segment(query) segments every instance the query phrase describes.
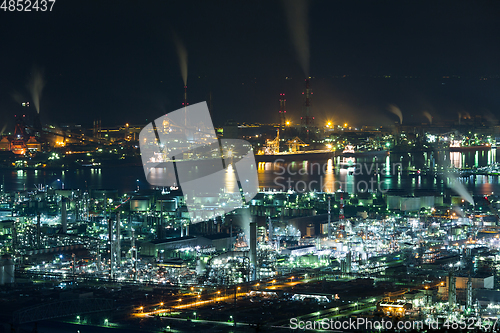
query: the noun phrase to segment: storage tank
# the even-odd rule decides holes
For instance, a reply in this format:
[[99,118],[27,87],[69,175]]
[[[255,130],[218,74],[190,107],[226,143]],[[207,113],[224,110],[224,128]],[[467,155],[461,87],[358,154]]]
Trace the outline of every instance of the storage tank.
[[401,208],[399,208],[403,211],[418,211],[420,208],[420,197],[403,197],[405,198],[401,198]]
[[394,196],[388,195],[387,198],[387,208],[392,210],[401,208],[400,197],[398,196]]
[[135,198],[130,200],[130,209],[135,212],[138,212],[147,211],[149,207],[149,199],[145,198]]

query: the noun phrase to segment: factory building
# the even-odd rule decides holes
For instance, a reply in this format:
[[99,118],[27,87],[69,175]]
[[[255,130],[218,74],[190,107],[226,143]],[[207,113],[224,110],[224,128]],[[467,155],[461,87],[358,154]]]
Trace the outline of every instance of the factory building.
[[304,246],[299,246],[290,248],[286,248],[282,250],[282,254],[286,255],[295,256],[300,256],[315,252],[317,248],[313,245],[302,245]]
[[233,234],[232,238],[229,234],[215,234],[213,235],[205,235],[204,238],[206,238],[212,241],[212,245],[215,249],[217,251],[227,251],[231,249],[237,237]]
[[433,207],[438,203],[435,196],[409,196],[387,195],[387,208],[391,210],[412,211],[417,211],[422,208],[429,209]]
[[[205,237],[183,236],[185,237],[179,237],[160,240],[155,240],[144,242],[140,245],[140,254],[144,256],[168,258],[177,256],[177,250],[183,249],[200,247],[201,248],[214,248],[214,240],[209,239]],[[225,242],[222,237],[222,241],[217,239],[215,241],[218,246]]]
[[[492,275],[488,276],[484,275],[486,276],[481,276],[471,277],[472,283],[472,289],[494,289],[494,276]],[[467,289],[467,284],[469,277],[467,276],[456,276],[454,277],[456,289]],[[449,276],[446,279],[446,285],[449,286]]]

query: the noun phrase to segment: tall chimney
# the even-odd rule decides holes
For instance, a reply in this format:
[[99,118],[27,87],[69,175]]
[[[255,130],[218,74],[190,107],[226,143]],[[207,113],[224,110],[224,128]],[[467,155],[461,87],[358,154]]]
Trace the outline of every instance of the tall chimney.
[[66,205],[67,205],[65,196],[64,198],[63,196],[61,199],[61,221],[62,233],[67,233],[67,209]]
[[257,279],[256,278],[257,255],[256,251],[257,243],[257,223],[255,222],[251,222],[250,225],[250,262],[252,267],[253,265],[253,280]]
[[133,271],[134,273],[133,278],[135,282],[137,279],[137,250],[135,244],[135,236],[134,229],[132,229],[131,232],[131,242],[132,254],[132,258],[134,270]]
[[121,263],[121,228],[120,213],[121,212],[117,211],[116,218],[116,246],[117,262],[117,266],[119,267]]
[[114,249],[113,230],[113,222],[111,218],[109,218],[108,221],[108,235],[109,241],[110,261],[110,280],[114,280],[114,253],[115,247]]
[[37,249],[40,249],[41,247],[41,214],[39,211],[37,214],[36,237],[38,238],[36,239],[37,243],[36,242]]
[[456,303],[456,279],[453,270],[450,270],[448,278],[448,302],[450,309],[454,307]]
[[269,237],[268,235],[269,239],[269,244],[272,244],[273,232],[273,224],[270,216],[269,218]]
[[[184,106],[185,110],[186,110],[186,109],[188,105],[187,98],[187,85],[185,85],[184,88],[184,102],[181,104]],[[187,126],[187,112],[185,111],[185,122],[184,126]]]
[[328,239],[330,240],[332,236],[331,227],[331,198],[332,197],[328,196],[328,223],[327,227],[328,233]]
[[281,126],[285,126],[286,124],[286,102],[285,95],[284,93],[280,93],[280,100],[279,98],[280,106],[279,114],[280,118],[280,124]]
[[303,95],[305,95],[305,104],[304,102],[305,110],[305,114],[301,119],[302,125],[306,128],[313,125],[314,123],[314,117],[311,116],[310,105],[311,107],[311,98],[312,92],[310,88],[310,79],[308,78],[306,79],[305,80],[305,92],[303,92]]

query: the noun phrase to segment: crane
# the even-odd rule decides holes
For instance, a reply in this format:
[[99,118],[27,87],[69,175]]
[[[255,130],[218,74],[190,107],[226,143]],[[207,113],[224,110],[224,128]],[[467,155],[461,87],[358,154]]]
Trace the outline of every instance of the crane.
[[309,145],[305,143],[298,137],[296,137],[291,140],[288,141],[287,144],[289,147],[289,151],[293,153],[299,151],[301,146],[302,147],[308,146]]

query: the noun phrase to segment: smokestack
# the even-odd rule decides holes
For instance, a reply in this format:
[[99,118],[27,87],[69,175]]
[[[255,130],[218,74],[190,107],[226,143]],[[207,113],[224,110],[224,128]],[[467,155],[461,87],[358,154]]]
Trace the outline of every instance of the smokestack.
[[185,85],[184,88],[184,102],[182,104],[185,109],[185,122],[184,126],[187,126],[187,114],[186,110],[189,104],[188,105],[187,98],[187,85]]
[[38,113],[36,113],[34,119],[34,128],[36,131],[36,136],[40,137],[40,133],[42,129],[41,119],[40,118],[40,114]]
[[37,237],[37,241],[36,246],[37,244],[37,249],[40,249],[41,247],[41,214],[39,211],[37,214],[37,222],[36,229]]
[[270,216],[269,218],[269,244],[273,243],[272,242],[273,234],[273,224]]
[[132,254],[132,258],[134,270],[134,281],[138,280],[137,279],[137,250],[135,246],[135,236],[134,229],[132,229],[131,232],[131,242]]
[[310,88],[310,79],[308,78],[309,79],[305,79],[305,92],[303,92],[303,95],[305,95],[305,116],[301,117],[302,123],[303,126],[307,128],[308,127],[313,125],[314,123],[314,117],[311,116],[310,105],[311,107],[311,98],[312,92]]
[[232,221],[231,219],[230,232],[230,236],[231,242],[230,251],[233,251],[233,242],[234,244],[233,238],[232,225]]
[[343,193],[341,193],[340,200],[340,207],[339,216],[339,220],[342,221],[344,220],[344,206]]
[[119,267],[121,263],[121,228],[120,213],[118,210],[116,217],[116,246],[117,262],[117,266]]
[[351,273],[352,257],[351,251],[349,247],[349,250],[346,256],[346,273]]
[[472,300],[472,281],[470,275],[467,282],[466,301],[466,311],[469,312],[471,311],[473,307]]
[[111,218],[109,218],[108,221],[108,235],[109,241],[110,261],[110,280],[114,280],[114,250],[113,229],[113,222]]
[[281,93],[280,96],[279,103],[280,101],[280,109],[279,113],[280,119],[280,124],[281,126],[285,126],[286,124],[286,104],[285,93]]
[[257,243],[257,223],[255,222],[251,222],[250,225],[250,262],[253,267],[253,280],[255,280],[257,261],[257,255],[256,251]]
[[67,214],[66,199],[67,198],[63,197],[61,199],[61,221],[62,233],[67,233]]
[[448,289],[448,299],[449,307],[452,308],[455,306],[456,300],[456,279],[454,275],[453,271],[450,271],[448,279],[448,284],[449,282]]
[[157,237],[158,239],[162,239],[164,238],[163,233],[163,202],[160,200],[157,201],[157,206],[156,206],[157,208],[159,204],[160,206],[160,214],[156,225],[157,233]]
[[331,239],[332,234],[331,231],[331,198],[329,195],[328,200],[328,223],[327,227],[328,233],[328,239]]
[[72,253],[72,271],[73,279],[77,278],[76,277],[75,274],[76,276],[76,258],[75,253]]

